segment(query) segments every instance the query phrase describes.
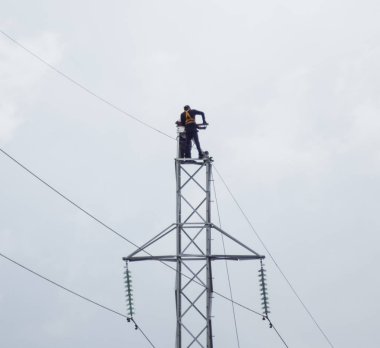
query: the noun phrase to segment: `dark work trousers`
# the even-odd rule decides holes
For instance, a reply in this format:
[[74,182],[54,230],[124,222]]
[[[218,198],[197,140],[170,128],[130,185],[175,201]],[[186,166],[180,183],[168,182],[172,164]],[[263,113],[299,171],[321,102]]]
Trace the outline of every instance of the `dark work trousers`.
[[179,140],[179,158],[185,158],[186,156],[186,147],[187,149],[186,134],[184,133],[180,133]]
[[186,150],[185,157],[187,158],[191,158],[191,140],[193,140],[197,148],[200,157],[202,155],[202,151],[200,145],[198,135],[198,131],[195,127],[191,127],[186,129]]

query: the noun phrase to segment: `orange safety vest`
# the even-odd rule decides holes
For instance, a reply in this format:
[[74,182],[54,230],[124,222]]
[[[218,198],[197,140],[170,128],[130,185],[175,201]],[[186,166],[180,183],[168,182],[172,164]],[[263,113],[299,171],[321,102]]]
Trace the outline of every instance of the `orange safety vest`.
[[188,111],[186,111],[185,114],[185,125],[195,124],[196,122],[195,123],[195,118],[192,117]]

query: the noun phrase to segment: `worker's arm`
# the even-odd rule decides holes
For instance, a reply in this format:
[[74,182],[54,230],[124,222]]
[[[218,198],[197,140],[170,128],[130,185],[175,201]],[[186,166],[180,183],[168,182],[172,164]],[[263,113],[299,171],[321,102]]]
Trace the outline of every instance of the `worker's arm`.
[[206,124],[207,123],[205,119],[205,114],[204,112],[192,109],[195,115],[200,115],[202,116],[203,124]]

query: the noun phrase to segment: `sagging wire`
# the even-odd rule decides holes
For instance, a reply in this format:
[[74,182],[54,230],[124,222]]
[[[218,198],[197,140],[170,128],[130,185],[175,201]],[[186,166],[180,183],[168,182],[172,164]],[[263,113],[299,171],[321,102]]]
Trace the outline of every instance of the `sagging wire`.
[[[232,305],[234,321],[238,347],[240,347],[239,335],[238,334],[237,323],[235,311],[235,305],[236,305],[249,311],[262,317],[262,320],[267,320],[269,324],[269,328],[273,328],[279,338],[282,342],[286,348],[289,348],[285,340],[282,336],[278,330],[274,325],[269,317],[270,310],[269,309],[268,294],[266,280],[266,272],[262,259],[260,259],[260,268],[259,272],[261,292],[263,296],[263,314],[253,310],[233,300],[232,290],[227,262],[226,261],[226,266],[229,283],[230,289],[230,299],[221,294],[214,290],[214,294],[218,295],[223,298],[230,301]],[[215,180],[212,175],[213,188],[219,221],[220,226],[221,225],[221,221],[219,208],[216,191],[215,184]],[[222,236],[223,245],[224,249],[224,253],[226,253],[223,235]]]
[[272,254],[271,253],[261,237],[254,227],[251,221],[239,203],[229,187],[224,179],[214,164],[214,168],[229,194],[253,232],[256,236],[268,254],[270,258],[286,282],[291,290],[298,300],[308,315],[331,348],[335,348],[333,344],[328,336],[322,328],[314,316],[301,298],[293,285],[283,271]]
[[[57,194],[62,198],[75,207],[104,227],[108,230],[116,235],[125,241],[138,248],[140,248],[139,246],[128,239],[114,229],[82,207],[64,194],[48,183],[39,176],[16,159],[4,150],[5,149],[0,148],[0,152],[2,153],[11,160],[35,178],[50,189]],[[262,317],[262,314],[222,294],[214,290],[214,294],[250,312]],[[173,267],[165,262],[161,261],[159,262],[164,265],[178,274],[178,271]],[[143,335],[149,340],[144,333],[140,328],[138,328]],[[184,274],[182,275],[190,280],[190,277]],[[194,281],[197,285],[204,286],[200,283]],[[151,255],[151,254],[144,250],[145,254]],[[133,319],[129,320],[135,323]],[[125,314],[121,316],[126,317]],[[154,346],[152,343],[151,345],[153,348]]]
[[100,101],[106,104],[112,108],[130,118],[146,127],[150,128],[152,130],[173,140],[177,140],[175,138],[135,116],[128,112],[124,110],[120,107],[114,104],[105,98],[92,91],[92,90],[76,80],[53,65],[48,62],[43,58],[25,46],[3,30],[0,30],[0,34],[6,37],[15,44],[24,50],[32,56],[51,69],[60,75],[73,84],[80,88]]
[[[227,260],[225,260],[226,273],[227,275],[228,282],[231,301],[232,311],[234,323],[236,339],[237,341],[237,347],[240,348],[240,342],[238,330],[236,314],[234,301],[233,300],[233,295],[231,282],[229,269]],[[214,194],[217,211],[219,223],[220,227],[222,227],[220,212],[219,207],[216,190],[215,180],[213,175],[211,176],[214,192]],[[226,250],[224,238],[223,234],[221,234],[221,238],[223,247],[224,254],[226,254]]]
[[[106,104],[129,117],[149,128],[173,140],[177,139],[156,128],[134,116],[128,113],[110,102],[104,98],[96,94],[89,89],[61,71],[57,68],[49,63],[45,60],[29,49],[23,45],[13,37],[2,30],[0,30],[0,33],[6,37],[28,53],[53,70],[71,82],[84,90]],[[334,346],[327,335],[319,324],[316,319],[306,305],[302,300],[298,294],[293,286],[283,272],[265,245],[263,241],[257,233],[250,221],[225,182],[216,168],[215,168],[219,176],[229,192],[231,196],[256,235],[266,250],[280,272],[299,301],[312,320],[331,347],[334,348]]]
[[[139,249],[142,248],[141,247],[124,236],[99,218],[94,215],[84,208],[47,182],[34,172],[4,150],[5,149],[0,148],[0,153],[2,153],[20,167],[40,182],[58,195],[76,208],[95,221],[101,225],[107,230],[132,245]],[[220,293],[214,291],[214,295],[215,294],[237,305],[261,316],[259,312],[253,310],[227,297]],[[178,274],[178,273],[189,279],[192,279],[187,275],[179,272],[173,267],[166,262],[160,261],[160,263]],[[204,286],[204,285],[196,281],[193,282],[200,286]],[[153,255],[145,250],[143,252],[151,256]]]
[[[0,33],[12,41],[17,45],[23,49],[53,70],[77,86],[93,96],[116,110],[140,123],[145,126],[173,140],[177,140],[175,138],[132,115],[104,98],[98,95],[80,83],[64,73],[29,49],[8,34],[1,30]],[[104,226],[130,243],[134,244],[124,237],[84,210],[41,179],[22,165],[17,162],[19,164],[31,174],[41,181],[75,206]],[[249,310],[254,313],[259,314],[255,311],[234,301],[233,299],[228,298],[222,294],[216,293],[218,295],[234,304],[235,304]],[[138,326],[132,317],[127,317],[128,322],[132,321],[135,325],[135,329],[140,331],[153,347],[154,346],[145,334]],[[313,317],[312,319],[333,348],[332,344]],[[6,152],[0,149],[5,154],[10,157]],[[170,268],[166,263],[162,262],[162,263]],[[271,327],[273,327],[272,323],[269,320]],[[307,310],[307,311],[311,317],[311,313]],[[285,340],[283,341],[286,346]],[[222,180],[224,182],[223,177]]]
[[48,278],[33,270],[0,252],[0,257],[5,259],[23,269],[55,286],[60,288],[65,291],[101,308],[121,317],[125,318],[129,322],[133,322],[136,330],[139,330],[151,347],[156,348],[156,347],[145,333],[137,324],[134,319],[129,317],[122,313],[99,303],[64,286]]

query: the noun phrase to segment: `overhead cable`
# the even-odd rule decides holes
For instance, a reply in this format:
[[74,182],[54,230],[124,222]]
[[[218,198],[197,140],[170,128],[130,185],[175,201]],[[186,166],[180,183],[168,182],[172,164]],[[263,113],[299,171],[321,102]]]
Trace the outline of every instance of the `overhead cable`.
[[35,58],[63,77],[67,80],[107,105],[119,112],[139,123],[167,137],[171,139],[176,140],[175,138],[153,126],[124,110],[120,107],[114,104],[108,100],[94,92],[87,87],[48,62],[40,56],[22,44],[10,35],[0,29],[0,33],[6,37],[18,46],[27,52]]
[[285,280],[292,291],[305,310],[320,332],[331,347],[331,348],[335,348],[331,341],[327,335],[321,327],[311,312],[301,298],[290,281],[282,270],[277,262],[260,236],[256,230],[248,217],[235,197],[227,184],[220,173],[214,165],[215,170],[235,203],[252,230],[266,251],[280,273]]
[[279,332],[278,330],[272,322],[267,318],[269,321],[271,326],[275,331],[278,336],[285,346],[285,347],[289,348],[286,342],[282,336]]
[[[140,119],[124,110],[93,91],[51,64],[33,51],[26,47],[13,37],[0,29],[0,33],[45,65],[72,83],[86,92],[117,111],[131,118],[137,122],[169,138],[173,140],[177,140],[175,138]],[[80,207],[58,191],[52,187],[10,156],[4,151],[0,149],[5,155],[9,157],[47,186],[86,214],[99,223],[128,242],[135,246],[135,244],[105,224],[88,212]],[[333,346],[328,338],[324,333],[314,318],[303,303],[297,294],[295,293],[313,320],[330,344],[332,348]],[[272,259],[275,262],[272,256],[266,248],[260,237],[258,237]],[[236,302],[224,296],[221,296],[235,303]],[[175,269],[163,262],[161,262],[170,268]],[[295,292],[293,288],[289,283],[294,293]],[[281,273],[281,271],[277,264],[276,264]],[[219,172],[217,171],[218,175],[220,176]],[[237,204],[238,204],[235,198],[234,199]],[[222,178],[225,186],[225,183]]]
[[[8,153],[4,149],[0,148],[0,152],[10,159],[19,166],[35,178],[72,205],[113,233],[120,238],[134,246],[139,249],[141,248],[136,244],[96,217],[92,214],[80,206],[61,192],[48,183]],[[263,318],[264,318],[262,314],[236,301],[232,298],[230,298],[214,290],[213,293],[218,296],[230,302]],[[178,271],[173,267],[162,261],[158,261],[175,272],[178,273]],[[33,273],[34,272],[19,264],[18,265]],[[182,273],[180,273],[188,279],[192,279],[190,277]],[[201,286],[205,286],[204,285],[194,280],[195,283]],[[151,256],[153,256],[145,250],[142,250],[146,253]],[[7,258],[5,255],[0,254],[0,256]],[[18,264],[12,260],[8,258],[8,260],[13,262]],[[42,276],[40,277],[46,280],[50,281]],[[61,287],[59,284],[54,284],[56,285]],[[78,295],[74,291],[73,294]],[[140,330],[144,336],[146,335]],[[135,323],[133,319],[130,320]]]
[[123,239],[135,247],[139,248],[139,246],[131,241],[127,238],[108,225],[80,206],[60,191],[55,188],[40,177],[8,153],[0,147],[0,152],[1,152],[15,163],[26,171],[35,178],[46,186],[57,194],[62,198],[78,209],[95,221],[119,237]]
[[214,290],[213,293],[226,300],[230,301],[237,306],[238,306],[244,309],[261,317],[262,317],[263,320],[268,320],[269,324],[270,324],[270,328],[273,328],[278,336],[287,348],[288,348],[288,346],[286,342],[279,332],[275,327],[271,319],[263,315],[263,314],[237,302]]
[[[76,203],[44,180],[4,150],[5,149],[0,148],[0,152],[2,153],[27,172],[31,175],[65,200],[104,227],[109,231],[113,233],[120,238],[134,246],[138,249],[142,248],[136,244],[99,219]],[[250,308],[235,301],[220,293],[214,291],[215,294],[245,309],[262,317],[262,314]],[[177,273],[179,272],[173,267],[162,261],[159,262],[172,270]],[[189,279],[191,279],[188,275],[181,273],[180,274]],[[194,280],[195,283],[199,285],[204,287],[204,285]],[[142,251],[151,256],[153,256],[145,250]]]
[[2,253],[0,253],[0,256],[5,259],[20,267],[38,277],[48,282],[53,285],[58,287],[65,291],[70,293],[82,299],[112,313],[119,316],[131,321],[135,324],[136,329],[140,331],[140,332],[145,338],[153,348],[155,348],[155,346],[143,331],[139,325],[135,321],[135,320],[128,317],[120,312],[117,311],[99,303],[66,287],[44,276],[14,260]]
[[[235,332],[237,343],[238,348],[240,348],[240,342],[238,330],[237,323],[235,308],[235,303],[231,302]],[[213,184],[214,194],[218,217],[219,223],[220,228],[222,228],[221,218],[220,213],[218,201],[217,197],[215,181],[213,176],[213,174],[211,178]],[[231,300],[233,300],[233,294],[231,282],[230,278],[230,274],[227,260],[225,260],[225,265],[228,282],[229,287],[229,291]],[[226,255],[226,249],[225,245],[224,236],[225,235],[221,234],[220,233],[222,242],[224,255]]]

